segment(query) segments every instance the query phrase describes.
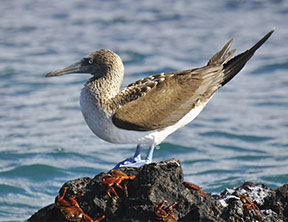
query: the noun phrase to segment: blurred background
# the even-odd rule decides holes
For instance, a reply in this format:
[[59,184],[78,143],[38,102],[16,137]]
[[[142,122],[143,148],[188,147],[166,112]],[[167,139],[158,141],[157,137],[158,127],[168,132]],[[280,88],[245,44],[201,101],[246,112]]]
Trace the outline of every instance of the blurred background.
[[134,154],[135,146],[110,144],[101,140],[92,133],[84,121],[80,109],[79,100],[80,90],[90,75],[72,75],[48,79],[44,77],[47,72],[70,65],[95,50],[102,48],[110,49],[121,55],[126,69],[126,75],[123,86],[153,73],[181,70],[204,66],[215,52],[224,46],[227,41],[234,37],[233,47],[237,48],[238,53],[249,48],[274,27],[276,31],[235,78],[216,94],[199,116],[191,123],[170,136],[159,146],[154,155],[154,162],[174,158],[181,160],[185,176],[185,180],[202,186],[204,191],[218,193],[227,187],[239,185],[246,181],[263,183],[273,188],[288,183],[288,74],[288,0],[251,0],[185,1],[153,0],[139,1],[127,0],[115,1],[21,0],[1,0],[0,9],[0,215],[1,221],[23,221],[39,209],[53,202],[60,188],[65,181],[86,176],[93,177],[98,173],[108,171],[118,162]]

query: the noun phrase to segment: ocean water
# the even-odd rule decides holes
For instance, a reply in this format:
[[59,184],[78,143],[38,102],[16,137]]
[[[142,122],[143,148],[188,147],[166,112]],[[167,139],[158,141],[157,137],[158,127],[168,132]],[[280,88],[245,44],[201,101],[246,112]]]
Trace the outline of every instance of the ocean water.
[[205,65],[212,55],[233,37],[237,53],[246,50],[274,27],[275,32],[235,78],[216,94],[199,116],[191,123],[168,137],[155,151],[154,160],[158,161],[174,158],[181,160],[185,176],[185,180],[202,186],[205,192],[221,192],[224,188],[241,184],[245,181],[264,183],[273,188],[288,183],[288,1],[282,0],[252,0],[186,1],[158,0],[134,1],[130,0],[114,1],[86,1],[2,0],[0,6],[0,221],[23,221],[39,209],[53,202],[61,186],[65,181],[85,176],[93,176],[103,171],[108,171],[118,162],[134,154],[135,146],[110,144],[98,138],[89,130],[84,121],[80,110],[79,99],[80,90],[89,76],[76,74],[57,78],[44,78],[47,72],[72,64],[96,49],[107,48],[117,52],[123,60],[126,70],[123,86],[143,77],[155,73],[193,68]]

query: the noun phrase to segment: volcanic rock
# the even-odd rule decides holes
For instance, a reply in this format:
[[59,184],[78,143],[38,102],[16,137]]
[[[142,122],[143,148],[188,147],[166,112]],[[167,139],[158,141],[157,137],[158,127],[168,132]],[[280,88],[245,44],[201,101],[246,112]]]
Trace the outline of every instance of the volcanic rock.
[[[130,176],[136,176],[135,179],[131,179],[123,180],[120,184],[123,188],[126,183],[128,190],[128,198],[125,194],[125,189],[121,189],[114,184],[113,187],[120,198],[117,198],[114,192],[110,190],[111,198],[107,193],[108,185],[102,183],[104,177],[108,173],[100,173],[93,178],[85,177],[69,181],[64,184],[59,191],[59,194],[63,195],[64,187],[68,187],[67,191],[64,197],[65,200],[72,196],[83,194],[83,196],[76,199],[83,212],[95,220],[104,215],[105,217],[104,221],[148,221],[165,220],[173,218],[167,209],[168,206],[176,202],[178,203],[172,208],[174,215],[174,221],[209,221],[214,222],[229,221],[233,222],[256,221],[269,221],[274,222],[288,221],[288,184],[276,189],[271,189],[264,185],[255,184],[250,182],[245,182],[242,186],[231,188],[227,188],[220,194],[206,194],[192,187],[188,187],[183,184],[184,177],[180,162],[172,158],[171,160],[145,165],[139,168],[121,168],[121,171]],[[57,206],[53,203],[41,209],[29,218],[28,221],[67,221],[64,215]],[[168,202],[164,204],[163,209],[167,215],[161,216],[155,214],[156,205],[160,206],[164,199]]]

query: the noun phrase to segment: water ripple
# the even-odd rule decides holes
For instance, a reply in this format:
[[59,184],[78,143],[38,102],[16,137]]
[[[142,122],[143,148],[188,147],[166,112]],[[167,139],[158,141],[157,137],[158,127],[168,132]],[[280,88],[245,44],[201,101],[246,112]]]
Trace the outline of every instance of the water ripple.
[[276,63],[272,64],[264,65],[258,68],[253,71],[252,70],[252,74],[258,74],[256,75],[265,74],[270,74],[278,70],[287,70],[288,68],[288,61],[287,61],[280,63]]
[[271,156],[255,155],[236,155],[230,158],[227,159],[232,160],[237,160],[242,161],[240,160],[251,161],[258,161],[267,159],[271,158]]
[[213,146],[220,148],[224,150],[228,150],[235,151],[243,153],[249,153],[253,152],[260,153],[265,153],[267,152],[258,149],[244,148],[246,147],[235,146],[223,145],[213,144]]
[[33,164],[31,165],[27,165],[21,166],[5,171],[0,172],[0,177],[11,178],[25,178],[31,180],[40,181],[47,180],[55,178],[55,176],[61,176],[68,175],[62,169],[48,165],[38,164]]
[[21,188],[17,186],[13,186],[5,184],[0,184],[0,196],[6,197],[9,193],[16,194],[23,193],[21,194],[25,193],[25,189]]
[[212,131],[199,134],[205,137],[219,137],[230,138],[234,139],[239,140],[250,142],[256,142],[254,143],[268,141],[274,139],[271,137],[258,136],[246,135],[241,135],[235,134],[219,131]]

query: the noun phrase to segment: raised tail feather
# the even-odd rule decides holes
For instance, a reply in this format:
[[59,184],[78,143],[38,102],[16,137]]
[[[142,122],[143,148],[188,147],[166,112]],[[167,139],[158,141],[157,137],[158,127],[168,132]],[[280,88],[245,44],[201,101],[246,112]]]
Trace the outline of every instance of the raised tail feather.
[[[233,52],[233,50],[227,53],[231,44],[232,39],[227,43],[221,51],[217,52],[219,53],[223,51],[221,56],[218,55],[219,58],[224,58],[226,57],[225,61],[223,65],[224,79],[222,83],[220,84],[223,86],[228,82],[243,68],[246,63],[254,54],[257,49],[262,46],[262,45],[271,35],[274,31],[275,30],[272,30],[266,34],[262,39],[257,42],[254,46],[242,53],[229,60],[226,59],[230,57]],[[209,62],[208,65],[212,59],[218,54],[216,53]],[[221,60],[217,62],[221,62]]]
[[217,65],[221,64],[221,65],[225,63],[230,60],[236,50],[237,49],[234,49],[230,51],[229,50],[232,44],[233,39],[232,39],[226,43],[224,47],[211,58],[208,63],[207,66],[212,65]]

